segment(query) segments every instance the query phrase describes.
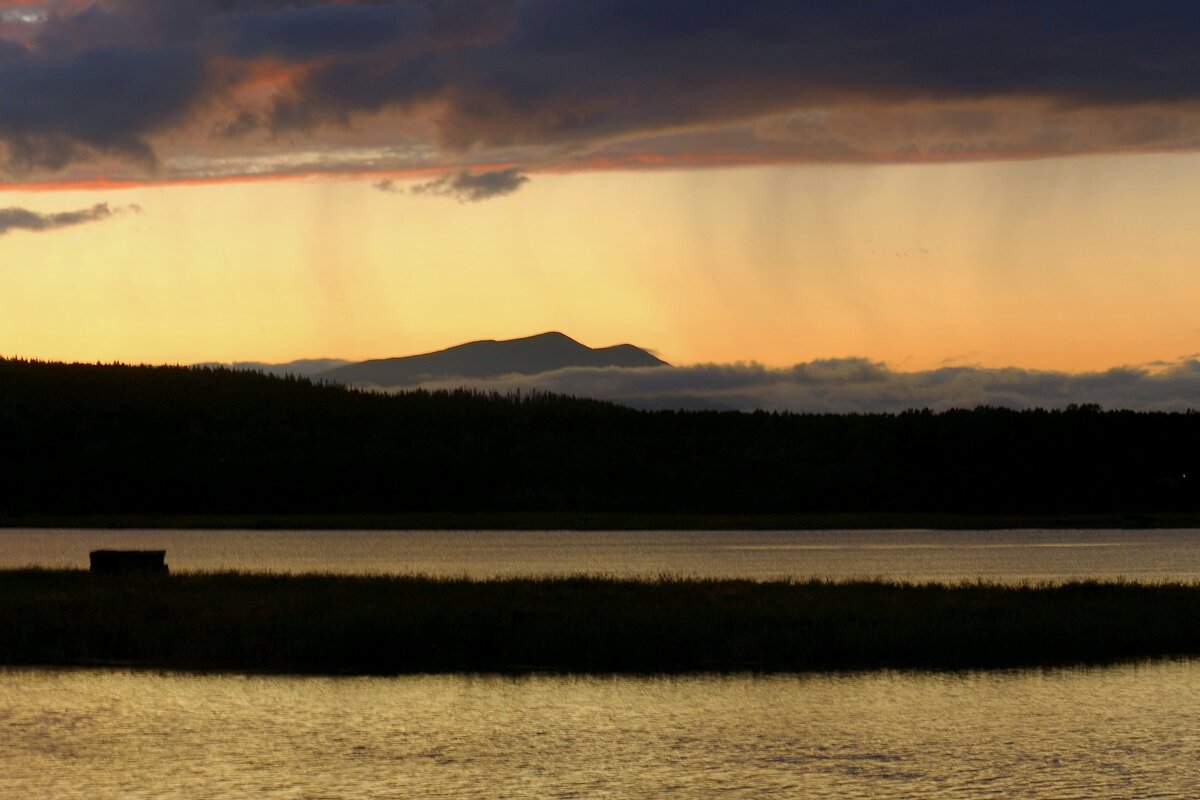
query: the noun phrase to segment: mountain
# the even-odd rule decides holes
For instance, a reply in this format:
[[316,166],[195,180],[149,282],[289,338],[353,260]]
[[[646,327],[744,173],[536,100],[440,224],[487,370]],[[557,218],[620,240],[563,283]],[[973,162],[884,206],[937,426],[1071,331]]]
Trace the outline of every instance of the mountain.
[[590,348],[559,332],[549,332],[529,337],[503,341],[489,340],[477,341],[422,355],[372,360],[341,366],[315,374],[314,378],[340,383],[386,387],[415,385],[423,381],[447,378],[487,378],[513,374],[534,374],[571,367],[610,367],[633,368],[667,366],[666,362],[633,345],[625,344],[602,348]]

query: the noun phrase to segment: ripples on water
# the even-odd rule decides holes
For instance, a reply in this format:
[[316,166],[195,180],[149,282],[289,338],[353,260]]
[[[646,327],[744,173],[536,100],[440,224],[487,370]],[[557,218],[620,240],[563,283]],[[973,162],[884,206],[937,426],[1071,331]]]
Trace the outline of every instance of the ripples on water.
[[780,677],[593,678],[543,676],[517,679],[486,677],[319,678],[221,676],[90,671],[0,670],[0,796],[7,798],[346,798],[704,798],[719,797],[980,798],[1196,798],[1200,770],[1200,662],[1174,662],[1115,668],[956,674],[878,673]]
[[[1200,784],[1200,661],[1097,669],[943,674],[897,673],[776,677],[595,678],[533,677],[514,680],[492,677],[312,678],[35,670],[0,671],[0,798],[212,798],[588,798],[833,797],[866,798],[1196,798]],[[1060,580],[1089,577],[1195,581],[1200,575],[1200,531],[915,531],[567,533],[473,532],[0,531],[0,566],[84,567],[89,549],[104,547],[165,547],[173,569],[425,574],[478,577],[596,573],[633,577],[666,573],[715,577],[884,577],[917,580]]]
[[1200,530],[984,531],[771,531],[691,532],[341,531],[166,531],[0,530],[0,568],[31,566],[84,568],[89,550],[108,547],[166,549],[172,569],[361,573],[406,573],[483,578],[510,575],[554,575],[596,573],[625,577],[674,575],[766,579],[824,577],[957,581],[980,578],[999,581],[1040,581],[1085,578],[1192,581],[1200,578]]

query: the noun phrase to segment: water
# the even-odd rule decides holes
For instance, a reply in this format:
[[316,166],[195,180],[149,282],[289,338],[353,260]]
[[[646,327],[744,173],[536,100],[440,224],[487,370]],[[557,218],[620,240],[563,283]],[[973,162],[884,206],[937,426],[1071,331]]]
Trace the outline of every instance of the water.
[[538,676],[518,679],[484,677],[316,678],[32,670],[0,671],[0,796],[16,798],[186,798],[190,800],[234,798],[694,798],[833,797],[860,798],[1195,798],[1200,776],[1200,662],[1172,662],[1099,669],[942,674],[888,672],[780,677],[594,678]]
[[[915,798],[1194,798],[1200,782],[1200,661],[1174,661],[1101,668],[950,673],[876,672],[857,674],[649,678],[430,676],[383,678],[315,678],[86,670],[0,669],[0,798],[364,799],[369,798],[745,798],[778,797]],[[467,575],[603,573],[630,576],[672,574],[752,577],[885,577],[918,580],[1063,580],[1075,577],[1200,580],[1200,531],[501,532],[13,531],[0,531],[0,566],[84,567],[90,548],[166,548],[173,569]]]
[[764,579],[817,577],[928,580],[1058,581],[1079,578],[1200,581],[1200,530],[950,531],[521,532],[507,531],[176,531],[0,530],[0,568],[32,566],[86,568],[88,551],[101,548],[165,549],[172,570],[222,570],[359,573],[414,573],[482,578],[511,575],[555,575],[597,573],[629,577],[674,575]]

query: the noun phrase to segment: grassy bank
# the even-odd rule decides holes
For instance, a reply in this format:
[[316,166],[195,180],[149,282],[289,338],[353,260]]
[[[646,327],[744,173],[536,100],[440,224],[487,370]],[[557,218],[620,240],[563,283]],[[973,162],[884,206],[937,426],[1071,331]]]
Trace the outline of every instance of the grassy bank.
[[749,581],[560,579],[486,581],[330,576],[295,577],[241,574],[188,574],[156,578],[104,578],[79,571],[0,571],[0,663],[52,665],[112,664],[181,669],[330,673],[497,672],[554,671],[622,673],[748,670],[779,671],[899,667],[955,669],[1108,662],[1146,657],[1200,655],[1200,586],[1082,583],[1053,587],[902,585],[878,583],[757,583]]
[[36,514],[0,517],[0,528],[170,529],[295,530],[751,530],[794,530],[925,529],[950,530],[1189,528],[1200,528],[1200,514],[1185,512],[1065,514],[904,513],[868,512],[765,514],[698,514],[586,512],[426,512],[422,513],[362,514],[99,514],[84,515]]

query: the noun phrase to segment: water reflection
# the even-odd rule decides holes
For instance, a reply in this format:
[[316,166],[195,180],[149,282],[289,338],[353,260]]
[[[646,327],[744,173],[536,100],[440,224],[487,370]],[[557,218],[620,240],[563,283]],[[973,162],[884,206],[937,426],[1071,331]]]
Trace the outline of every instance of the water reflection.
[[881,673],[779,677],[598,678],[530,677],[291,678],[45,670],[0,672],[0,797],[155,798],[611,797],[615,798],[812,796],[817,797],[1194,797],[1200,769],[1200,662],[1172,662],[1100,669],[951,674]]
[[508,575],[606,574],[625,577],[656,576],[663,573],[692,576],[758,578],[876,578],[954,581],[980,578],[1003,581],[1125,578],[1149,581],[1200,579],[1200,530],[972,531],[521,532],[517,531],[168,531],[0,530],[0,568],[36,566],[85,568],[89,549],[166,549],[172,571],[234,569],[256,571],[364,573],[412,573],[483,578]]

